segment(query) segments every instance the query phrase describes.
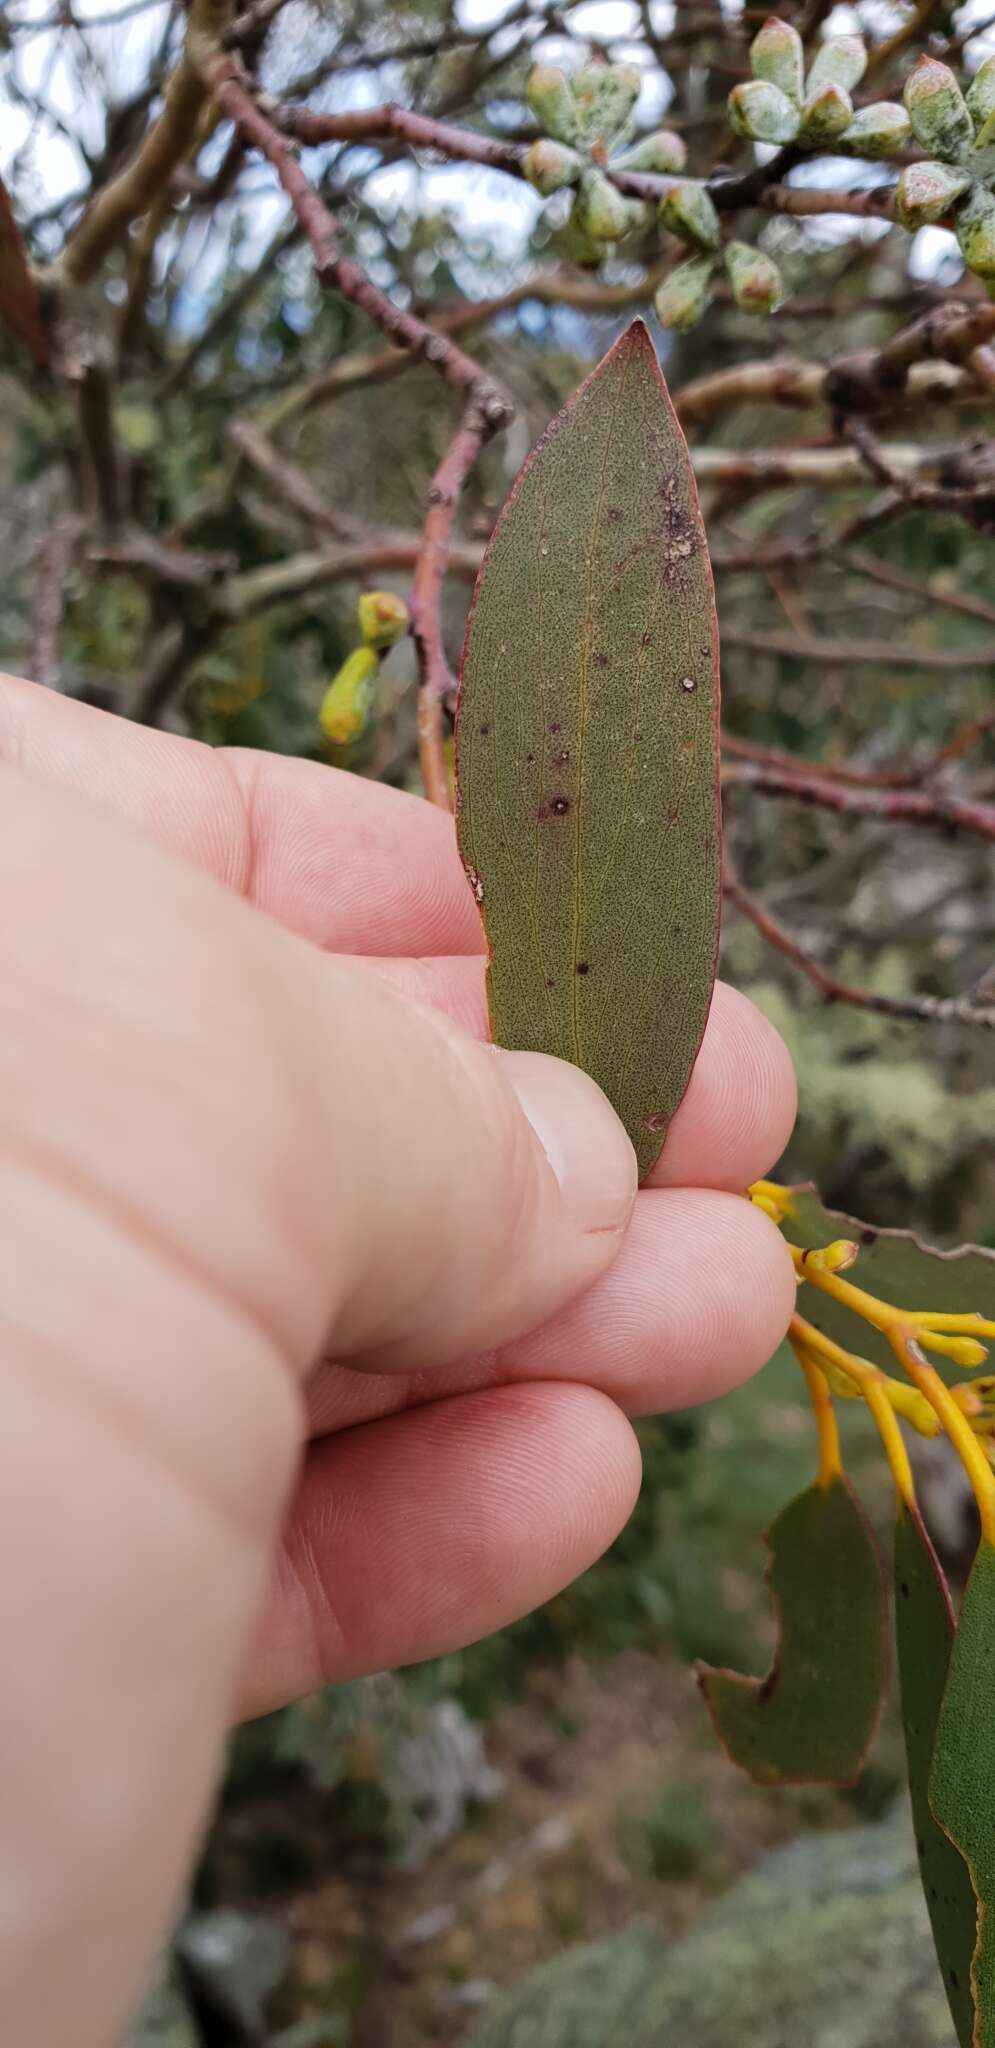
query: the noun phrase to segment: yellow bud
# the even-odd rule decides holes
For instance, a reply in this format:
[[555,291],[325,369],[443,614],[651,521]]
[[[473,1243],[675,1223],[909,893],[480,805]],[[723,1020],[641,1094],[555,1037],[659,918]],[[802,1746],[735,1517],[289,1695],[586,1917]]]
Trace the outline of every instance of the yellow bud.
[[808,1250],[803,1253],[803,1267],[817,1271],[832,1273],[843,1272],[852,1265],[859,1255],[859,1246],[855,1241],[842,1239],[831,1242],[827,1247]]
[[326,739],[335,746],[349,746],[360,738],[368,725],[375,694],[375,680],[379,666],[379,657],[371,647],[364,646],[352,651],[327,688],[319,710],[319,722]]
[[984,1364],[988,1357],[987,1348],[974,1338],[931,1332],[927,1329],[920,1329],[917,1334],[922,1345],[948,1358],[954,1363],[968,1370]]
[[358,621],[364,643],[371,648],[385,648],[393,644],[407,632],[410,623],[408,609],[403,599],[390,592],[370,591],[361,594],[357,608]]

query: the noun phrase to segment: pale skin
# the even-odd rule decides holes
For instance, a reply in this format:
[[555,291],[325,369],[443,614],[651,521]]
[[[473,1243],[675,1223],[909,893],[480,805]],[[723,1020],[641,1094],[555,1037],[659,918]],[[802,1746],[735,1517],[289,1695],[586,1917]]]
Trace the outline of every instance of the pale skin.
[[320,767],[154,735],[10,678],[0,679],[0,1633],[0,2038],[24,2048],[108,2048],[119,2036],[178,1903],[209,1811],[229,1724],[327,1683],[433,1656],[501,1627],[564,1586],[611,1543],[636,1500],[640,1461],[629,1417],[709,1399],[756,1370],[783,1335],[795,1299],[792,1263],[775,1228],[739,1191],[774,1164],[794,1119],[794,1079],[781,1042],[741,995],[718,988],[698,1065],[651,1185],[636,1194],[629,1141],[594,1084],[561,1063],[487,1047],[480,923],[446,817],[417,800]]

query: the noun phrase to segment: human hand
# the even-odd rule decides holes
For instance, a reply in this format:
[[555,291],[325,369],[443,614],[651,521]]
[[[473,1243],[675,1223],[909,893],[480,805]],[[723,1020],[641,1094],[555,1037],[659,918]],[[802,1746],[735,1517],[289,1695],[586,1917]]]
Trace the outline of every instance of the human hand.
[[794,1083],[781,1042],[740,996],[719,988],[698,1064],[652,1185],[635,1196],[631,1147],[594,1084],[561,1064],[486,1047],[481,932],[446,818],[416,800],[310,764],[196,748],[7,679],[0,686],[2,977],[0,988],[0,1265],[6,1332],[0,1463],[0,1619],[6,1651],[0,1735],[0,2032],[19,2048],[106,2048],[120,2029],[179,1898],[220,1767],[226,1725],[325,1682],[437,1654],[504,1625],[591,1564],[627,1518],[638,1487],[638,1450],[626,1416],[708,1399],[758,1367],[783,1333],[795,1294],[790,1260],[772,1224],[734,1193],[774,1163],[794,1117]]

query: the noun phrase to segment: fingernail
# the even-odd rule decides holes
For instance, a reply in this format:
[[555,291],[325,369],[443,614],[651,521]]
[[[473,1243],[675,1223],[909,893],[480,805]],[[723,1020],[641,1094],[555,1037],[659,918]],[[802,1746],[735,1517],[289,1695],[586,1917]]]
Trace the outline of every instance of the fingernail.
[[498,1050],[496,1054],[544,1151],[560,1187],[566,1209],[581,1232],[620,1232],[627,1225],[636,1193],[637,1169],[634,1151],[625,1130],[598,1085],[577,1068],[557,1058],[535,1053]]

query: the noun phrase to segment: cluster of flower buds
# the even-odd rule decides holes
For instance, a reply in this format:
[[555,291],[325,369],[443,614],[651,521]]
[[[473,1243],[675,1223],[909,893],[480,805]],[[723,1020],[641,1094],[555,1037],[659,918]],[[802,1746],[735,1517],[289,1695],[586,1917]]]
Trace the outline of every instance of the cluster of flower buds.
[[409,630],[409,613],[403,599],[389,592],[369,591],[361,594],[356,608],[362,643],[350,653],[326,689],[319,711],[319,724],[332,752],[351,749],[364,737],[369,726],[375,703],[377,677],[383,654]]
[[605,244],[613,243],[647,224],[650,215],[645,204],[621,193],[607,170],[678,174],[684,167],[686,152],[680,136],[661,128],[632,141],[632,116],[643,78],[636,66],[591,64],[569,76],[556,66],[540,65],[532,71],[528,84],[528,102],[544,134],[527,151],[524,163],[525,177],[544,198],[565,187],[576,190],[570,226],[580,254],[601,255]]
[[671,329],[683,330],[695,325],[710,304],[720,267],[725,270],[735,303],[742,312],[767,315],[783,297],[782,279],[777,264],[766,253],[743,241],[733,240],[710,249],[701,248],[670,272],[657,289],[654,302],[661,324]]
[[924,55],[910,75],[903,96],[915,138],[931,157],[904,168],[895,191],[898,219],[910,232],[952,216],[966,266],[984,281],[990,296],[995,297],[995,56],[988,59],[975,74],[965,96],[950,68]]
[[824,41],[806,75],[802,39],[792,25],[772,15],[754,38],[750,51],[752,78],[734,88],[727,101],[731,124],[737,134],[765,144],[850,152],[868,158],[888,158],[907,145],[911,134],[909,113],[893,102],[883,102],[854,110],[851,96],[867,66],[867,49],[860,35],[831,36]]

